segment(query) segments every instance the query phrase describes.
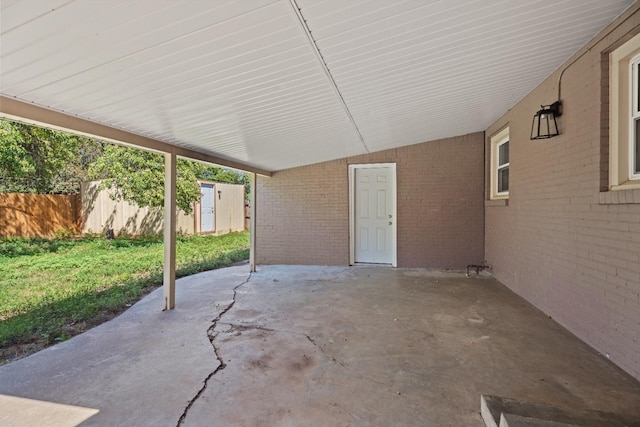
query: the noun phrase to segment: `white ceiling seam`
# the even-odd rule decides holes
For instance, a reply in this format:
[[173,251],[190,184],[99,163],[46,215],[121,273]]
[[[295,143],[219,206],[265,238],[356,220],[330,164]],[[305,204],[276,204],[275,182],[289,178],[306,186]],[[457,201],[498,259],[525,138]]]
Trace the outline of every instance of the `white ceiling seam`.
[[[163,56],[157,57],[157,51],[168,45],[176,44],[176,42],[188,37],[205,32],[209,27],[196,31],[192,31],[177,38],[167,40],[155,45],[142,48],[134,52],[123,52],[123,56],[97,64],[93,64],[89,63],[83,71],[78,75],[89,76],[85,78],[91,83],[89,74],[92,70],[99,69],[104,72],[110,66],[119,66],[120,72],[133,73],[137,79],[144,79],[145,75],[138,72],[136,68],[153,66],[153,62],[158,62],[162,60]],[[218,51],[215,53],[219,55],[221,51],[238,51],[238,44],[232,44]],[[63,77],[58,80],[48,81],[46,86],[52,85],[52,83],[60,83],[67,80],[74,75],[70,74]],[[117,65],[128,60],[133,57],[137,58],[134,63],[138,64],[135,66],[131,66]],[[149,61],[141,62],[140,58],[147,54],[149,51],[153,51],[150,57],[155,59]],[[233,33],[225,34],[224,39],[232,39]],[[128,46],[131,42],[131,40],[122,41],[122,46]],[[192,46],[188,49],[193,49],[198,47],[203,48],[205,43],[201,43],[200,45]],[[173,51],[172,56],[183,53],[184,49],[179,52]],[[225,20],[214,25],[218,26],[224,24],[229,20]],[[189,61],[179,61],[181,65],[185,65]],[[262,20],[260,25],[271,22],[268,20],[266,21]],[[203,58],[207,55],[201,55],[197,58],[192,59],[194,60]],[[168,66],[176,66],[176,60]],[[35,87],[30,90],[35,91],[41,88]],[[26,95],[28,92],[24,93],[20,93],[20,97]],[[93,91],[96,91],[95,82],[93,84]],[[74,80],[73,88],[78,87]],[[205,44],[211,44],[211,39]],[[31,79],[38,76],[36,75],[28,78]],[[154,81],[147,78],[147,82]],[[162,67],[157,65],[156,70]],[[242,29],[238,29],[237,32],[243,31]],[[27,78],[22,75],[24,81]],[[17,83],[21,83],[21,80],[17,80]],[[174,77],[177,74],[171,73]],[[252,10],[248,14],[256,11]],[[61,87],[59,84],[55,87]],[[278,39],[282,40],[283,36]],[[61,89],[64,90],[64,85]]]
[[[266,71],[267,67],[275,67],[273,64],[223,78],[215,81],[214,91],[226,88],[230,86],[237,86],[241,84],[236,79],[241,76],[247,76],[249,80],[243,80],[242,87],[251,86],[253,83],[260,84],[264,83],[267,78],[272,77],[277,78],[281,71],[289,71],[296,74],[304,73],[309,74],[309,66],[312,63],[301,63],[298,61],[290,60],[298,63],[282,68]],[[154,87],[149,90],[144,90],[143,86],[133,93],[129,93],[124,97],[115,95],[110,98],[104,98],[101,104],[90,109],[82,110],[80,114],[92,112],[98,108],[104,111],[105,108],[112,106],[119,108],[117,105],[129,99],[133,99],[142,95],[148,96],[154,93],[162,97],[167,89],[171,89],[174,93],[179,94],[183,91],[191,91],[192,85],[198,85],[203,84],[206,88],[212,76],[201,76],[195,78],[161,86]],[[201,95],[204,93],[202,87],[197,93]],[[284,62],[275,65],[282,67]],[[254,76],[249,75],[254,72]],[[229,85],[225,84],[229,81]]]
[[[173,57],[161,58],[154,57],[153,60],[146,61],[141,63],[138,57],[131,67],[126,64],[121,64],[126,58],[93,68],[104,70],[108,66],[114,67],[114,71],[111,75],[114,79],[120,74],[135,73],[136,79],[148,84],[154,81],[153,74],[158,72],[159,69],[165,68],[161,61],[172,61],[174,67],[188,65],[190,52],[183,50],[177,53],[173,53]],[[91,87],[94,92],[107,89],[109,82],[107,81],[101,86],[96,87],[90,76],[86,71],[82,75],[86,81],[79,84],[76,82],[71,83],[67,82],[69,87],[58,85],[57,89],[61,94],[70,90],[80,92],[86,86]],[[245,67],[251,63],[239,61],[253,52],[262,52],[259,46],[252,51],[244,52],[238,56],[220,59],[220,55],[221,51],[212,52],[208,56],[215,56],[215,62],[212,64],[218,67],[228,62],[236,61],[235,67]],[[300,47],[296,46],[274,53],[272,56],[282,55],[291,50],[300,49]],[[205,66],[193,67],[189,69],[192,74]],[[266,58],[251,59],[252,62],[258,62]],[[286,44],[288,40],[283,40],[280,36],[280,44]],[[173,74],[174,79],[186,71]],[[184,56],[184,59],[174,57],[178,55]],[[204,43],[198,48],[206,48]],[[203,59],[207,56],[203,55],[198,59]],[[208,65],[212,65],[211,60]]]
[[288,0],[306,36],[310,45],[316,56],[325,74],[345,111],[345,112],[352,124],[366,152],[369,153],[370,151],[364,138],[360,130],[333,77],[322,54],[319,49],[313,36],[307,25],[306,20],[302,14],[295,0]]
[[[81,94],[86,94],[84,87],[90,88],[92,92],[97,94],[101,91],[108,91],[109,82],[106,82],[102,85],[97,87],[88,77],[86,81],[80,84],[73,84],[66,88],[67,87],[58,88],[60,94],[65,93],[65,92],[70,94],[78,91],[78,97]],[[240,69],[245,68],[253,63],[258,64],[268,58],[271,60],[277,59],[278,56],[290,54],[301,49],[298,45],[278,52],[263,58],[253,59],[245,63],[241,62],[230,67],[229,70],[236,68]],[[154,72],[162,66],[159,64],[151,72],[145,71],[144,74],[137,74],[138,78],[146,77],[146,82],[152,81]],[[216,65],[220,66],[227,62],[233,62],[230,60],[238,60],[238,56],[229,60],[220,60],[216,58]],[[209,76],[213,78],[215,73],[221,73],[225,70],[222,70],[209,72]],[[137,68],[141,68],[141,66],[129,67],[126,71],[133,71]],[[150,61],[144,66],[153,66],[152,62],[160,62],[157,60],[155,61]],[[246,57],[248,53],[254,53],[252,52],[245,52],[241,57]],[[121,74],[125,71],[123,70],[116,72]],[[261,52],[261,49],[256,49],[255,52]],[[282,44],[286,44],[285,40]]]
[[[12,14],[15,19],[15,23],[5,21],[0,29],[1,33],[15,29],[23,25],[27,25],[34,20],[39,18],[43,15],[50,13],[73,2],[74,0],[60,0],[44,2],[36,0],[28,1],[16,1],[13,3],[3,1],[0,3],[3,10],[10,6],[20,9],[17,13]],[[24,19],[19,15],[24,14]]]
[[[167,45],[173,45],[182,40],[194,37],[212,28],[226,24],[248,14],[257,13],[265,21],[264,15],[260,15],[260,9],[276,4],[278,0],[261,0],[262,5],[257,7],[257,0],[252,1],[252,7],[247,10],[240,10],[236,13],[216,13],[213,22],[207,21],[194,26],[193,19],[201,20],[205,17],[219,11],[224,6],[215,2],[199,4],[190,0],[179,2],[171,2],[161,1],[155,2],[152,10],[146,11],[149,15],[143,19],[135,13],[144,13],[143,7],[148,3],[142,1],[132,2],[125,0],[119,7],[139,7],[143,10],[128,10],[125,18],[113,21],[107,15],[95,23],[103,25],[86,32],[84,37],[76,38],[74,33],[69,34],[74,27],[66,28],[64,32],[53,34],[58,38],[65,41],[66,45],[59,47],[55,57],[42,62],[53,70],[59,70],[62,78],[68,78],[72,74],[64,71],[64,67],[82,65],[83,73],[97,66],[102,67],[113,62],[125,61],[133,57],[139,58],[150,50],[157,50]],[[103,7],[110,11],[115,8],[112,1],[106,2],[97,2],[82,0],[76,0],[76,4],[87,4],[92,8]],[[98,63],[87,61],[96,59],[95,48],[102,48],[108,41],[112,42],[104,52],[106,59]],[[60,53],[72,54],[83,51],[84,56],[73,58],[77,64],[66,63],[66,57]],[[188,16],[180,16],[177,9],[183,13],[188,11],[188,6],[200,12],[198,17]],[[186,23],[188,28],[183,31],[172,29],[182,22]],[[158,34],[159,37],[147,42],[150,34]],[[216,5],[208,9],[198,10],[202,5]],[[37,67],[34,72],[51,71]],[[23,51],[32,46],[22,46]],[[243,31],[241,26],[235,31]],[[92,49],[83,49],[85,45]],[[169,37],[173,32],[176,37]],[[164,21],[175,16],[168,22]],[[225,3],[233,5],[232,1]],[[97,13],[103,12],[97,9]],[[155,22],[165,22],[160,24]]]

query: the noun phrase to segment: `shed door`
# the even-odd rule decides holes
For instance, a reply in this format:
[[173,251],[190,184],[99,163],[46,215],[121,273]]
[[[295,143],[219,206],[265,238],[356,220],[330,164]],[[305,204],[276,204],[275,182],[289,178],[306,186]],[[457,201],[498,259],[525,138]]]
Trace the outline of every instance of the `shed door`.
[[354,262],[393,264],[393,218],[395,198],[393,191],[393,169],[388,167],[378,168],[359,168],[355,170],[355,191]]
[[215,199],[214,194],[214,184],[202,184],[201,187],[202,198],[201,199],[201,232],[211,232],[215,231],[214,220]]

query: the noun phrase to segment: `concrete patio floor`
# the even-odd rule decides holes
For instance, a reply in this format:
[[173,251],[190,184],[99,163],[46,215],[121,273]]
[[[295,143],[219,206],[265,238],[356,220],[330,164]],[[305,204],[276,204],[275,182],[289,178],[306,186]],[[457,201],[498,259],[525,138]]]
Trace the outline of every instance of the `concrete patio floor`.
[[417,270],[371,267],[324,267],[264,266],[249,277],[247,266],[238,266],[179,279],[176,311],[160,312],[162,291],[153,292],[119,317],[70,340],[0,368],[0,426],[13,425],[206,426],[483,426],[479,413],[481,393],[573,408],[582,408],[636,415],[640,407],[640,383],[492,278]]

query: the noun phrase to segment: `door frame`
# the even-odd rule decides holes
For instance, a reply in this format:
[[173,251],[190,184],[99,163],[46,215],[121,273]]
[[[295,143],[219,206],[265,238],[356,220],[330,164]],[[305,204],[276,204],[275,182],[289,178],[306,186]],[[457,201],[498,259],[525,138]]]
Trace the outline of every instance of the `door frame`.
[[392,173],[393,208],[392,239],[392,266],[397,268],[397,180],[396,163],[372,163],[370,164],[348,164],[348,171],[349,197],[349,244],[350,248],[349,257],[349,265],[354,265],[355,253],[355,171],[358,169],[383,168],[390,168]]
[[[200,188],[201,197],[198,203],[198,234],[203,235],[212,234],[216,234],[216,217],[217,213],[216,200],[216,183],[209,181],[197,181]],[[202,185],[211,185],[213,192],[213,206],[214,210],[213,215],[213,229],[210,231],[202,231]]]

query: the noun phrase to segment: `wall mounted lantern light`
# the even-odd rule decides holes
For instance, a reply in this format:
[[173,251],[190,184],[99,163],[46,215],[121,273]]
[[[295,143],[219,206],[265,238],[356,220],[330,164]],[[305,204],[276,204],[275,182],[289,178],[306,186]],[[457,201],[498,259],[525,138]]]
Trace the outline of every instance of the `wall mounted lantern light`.
[[556,101],[550,105],[545,106],[541,106],[541,108],[535,115],[534,113],[530,140],[543,139],[547,139],[559,135],[559,133],[556,118],[562,115],[562,105],[560,101]]

